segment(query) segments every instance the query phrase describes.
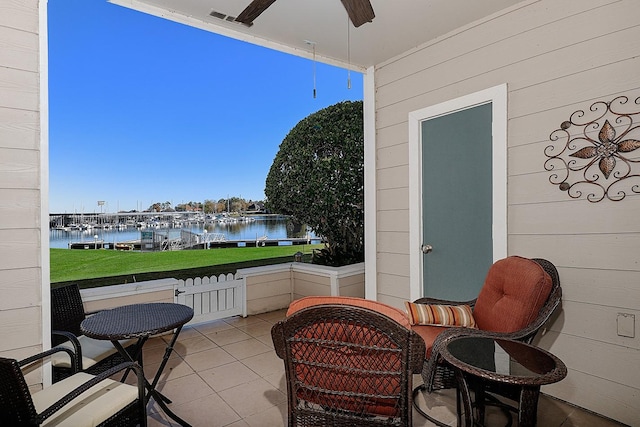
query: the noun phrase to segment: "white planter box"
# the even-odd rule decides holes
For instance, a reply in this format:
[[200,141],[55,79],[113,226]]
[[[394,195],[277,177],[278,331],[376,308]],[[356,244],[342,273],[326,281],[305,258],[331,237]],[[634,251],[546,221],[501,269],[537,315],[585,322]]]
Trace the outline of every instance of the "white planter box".
[[341,267],[334,267],[294,262],[290,263],[244,269],[239,269],[237,275],[244,278],[246,286],[246,313],[250,315],[287,308],[292,301],[306,296],[343,296],[364,297],[365,291],[365,284],[364,263],[360,263]]

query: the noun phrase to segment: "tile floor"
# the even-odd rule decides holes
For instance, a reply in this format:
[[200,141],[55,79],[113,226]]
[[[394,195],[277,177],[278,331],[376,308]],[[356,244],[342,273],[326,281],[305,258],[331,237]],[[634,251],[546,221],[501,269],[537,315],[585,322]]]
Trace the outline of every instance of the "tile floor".
[[[158,388],[174,402],[168,406],[178,415],[195,427],[252,427],[278,427],[286,425],[286,392],[283,363],[275,354],[271,340],[270,331],[272,325],[285,316],[283,310],[245,318],[236,317],[185,327],[179,337],[173,354],[162,375]],[[542,395],[538,410],[538,425],[546,427],[613,427],[622,425]],[[429,401],[421,400],[420,406],[428,409],[433,416],[451,425],[456,425],[454,393],[435,393],[428,396]],[[144,350],[145,371],[149,377],[155,373],[164,353],[165,344],[163,336],[148,340]],[[148,422],[150,427],[178,425],[167,418],[152,400],[148,408]],[[506,419],[499,412],[487,415],[487,425],[504,426]],[[434,426],[414,411],[414,426],[427,427]],[[417,375],[415,381],[422,381]]]

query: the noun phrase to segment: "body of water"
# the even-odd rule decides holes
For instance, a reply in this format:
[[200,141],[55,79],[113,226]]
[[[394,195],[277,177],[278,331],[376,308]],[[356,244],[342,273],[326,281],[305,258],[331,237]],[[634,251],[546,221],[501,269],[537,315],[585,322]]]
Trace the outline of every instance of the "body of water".
[[[72,230],[50,229],[50,248],[68,248],[71,243],[78,243],[82,242],[91,243],[97,241],[115,244],[115,243],[141,240],[141,231],[159,231],[169,233],[169,238],[179,238],[181,230],[186,230],[198,234],[202,234],[206,232],[224,236],[225,240],[255,240],[261,238],[275,239],[298,238],[307,236],[307,228],[294,225],[290,219],[263,217],[258,216],[249,221],[237,222],[196,222],[184,223],[180,227],[168,228],[159,226],[140,228],[132,225],[126,228],[111,228],[107,229],[95,227],[84,230]],[[314,234],[309,231],[310,238],[316,238]]]

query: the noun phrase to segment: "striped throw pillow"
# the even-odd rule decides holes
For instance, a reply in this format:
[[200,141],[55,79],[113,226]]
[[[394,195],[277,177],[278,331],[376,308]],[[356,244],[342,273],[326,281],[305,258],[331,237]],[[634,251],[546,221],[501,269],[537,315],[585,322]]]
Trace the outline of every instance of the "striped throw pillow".
[[445,305],[423,304],[405,302],[409,320],[412,325],[421,325],[444,326],[455,327],[453,326],[476,328],[476,324],[472,314],[471,306],[467,305]]

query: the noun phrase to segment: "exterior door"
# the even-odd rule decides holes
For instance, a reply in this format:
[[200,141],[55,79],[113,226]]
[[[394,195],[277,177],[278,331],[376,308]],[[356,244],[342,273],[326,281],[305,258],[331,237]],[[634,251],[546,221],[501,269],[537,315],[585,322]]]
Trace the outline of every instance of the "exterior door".
[[[411,197],[416,199],[410,208],[412,244],[412,257],[416,266],[411,271],[419,295],[452,300],[468,300],[477,296],[489,268],[494,261],[506,256],[506,86],[495,88],[412,113],[409,124],[415,128],[409,140],[418,149],[409,156],[415,155],[414,169],[409,172],[416,182],[410,190]],[[412,289],[412,297],[416,296],[416,289]]]
[[433,297],[459,300],[470,299],[477,295],[493,258],[492,249],[492,108],[491,104],[485,104],[422,121],[422,208],[423,240],[425,247],[423,258],[423,276],[424,294]]

